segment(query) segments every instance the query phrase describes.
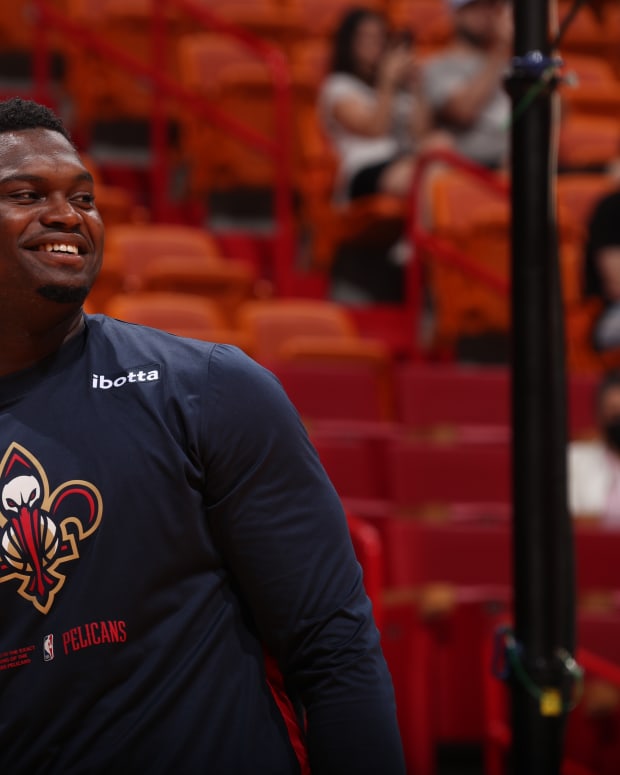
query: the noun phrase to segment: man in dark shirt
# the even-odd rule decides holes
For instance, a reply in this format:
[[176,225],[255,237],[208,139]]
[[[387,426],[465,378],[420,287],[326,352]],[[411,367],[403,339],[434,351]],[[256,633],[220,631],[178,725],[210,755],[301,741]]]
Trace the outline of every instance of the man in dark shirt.
[[102,264],[103,228],[95,203],[93,182],[61,122],[47,108],[17,98],[0,104],[0,761],[0,773],[58,775],[111,773],[202,773],[270,775],[306,772],[387,775],[404,771],[390,679],[342,508],[294,409],[275,377],[235,348],[186,339],[98,315],[84,315],[82,306]]

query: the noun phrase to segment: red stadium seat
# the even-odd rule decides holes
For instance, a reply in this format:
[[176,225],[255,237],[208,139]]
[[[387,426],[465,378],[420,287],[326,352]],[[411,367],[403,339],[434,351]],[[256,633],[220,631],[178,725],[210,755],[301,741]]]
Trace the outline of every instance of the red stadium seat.
[[445,443],[411,438],[401,434],[391,439],[387,446],[387,468],[389,475],[389,496],[398,511],[412,514],[433,504],[459,503],[509,503],[511,498],[511,472],[510,468],[511,448],[509,441],[449,441]]
[[380,630],[383,625],[383,570],[384,556],[379,534],[374,527],[363,520],[352,514],[347,514],[347,520],[354,549],[363,572],[365,589],[372,603],[375,622]]
[[289,396],[306,422],[310,423],[314,420],[353,420],[382,421],[386,419],[383,385],[375,370],[368,368],[367,364],[351,361],[340,362],[335,360],[328,362],[304,361],[280,361],[269,365],[282,383]]
[[331,480],[343,502],[385,500],[387,496],[387,477],[385,469],[385,443],[392,431],[391,424],[361,421],[323,420],[309,422],[309,431],[311,439]]
[[510,373],[506,367],[463,366],[459,364],[427,364],[407,362],[398,366],[395,371],[395,387],[397,403],[398,419],[406,425],[419,428],[440,425],[482,425],[505,426],[510,424]]

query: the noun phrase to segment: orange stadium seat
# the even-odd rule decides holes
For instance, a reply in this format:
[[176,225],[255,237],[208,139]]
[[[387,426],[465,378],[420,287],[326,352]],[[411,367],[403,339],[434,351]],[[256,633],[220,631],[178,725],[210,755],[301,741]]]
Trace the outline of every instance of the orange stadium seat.
[[575,115],[567,114],[560,123],[558,162],[560,169],[568,171],[604,170],[612,161],[616,160],[620,152],[620,124],[615,118],[595,115]]
[[410,30],[414,37],[414,50],[424,56],[432,53],[449,42],[454,34],[454,24],[453,15],[449,7],[446,3],[435,0],[393,0],[388,4],[387,13],[392,27],[398,30]]
[[149,293],[120,294],[109,299],[104,309],[105,313],[115,318],[164,330],[177,335],[209,341],[231,344],[246,349],[247,342],[243,335],[229,328],[216,305],[210,300],[184,294],[148,292]]
[[[326,37],[331,38],[340,20],[352,6],[351,0],[289,0],[289,4],[296,16],[300,29],[303,30],[306,38],[315,37]],[[381,11],[384,7],[384,0],[362,0],[354,5]]]
[[[121,118],[147,118],[152,110],[152,90],[147,80],[127,71],[109,58],[104,59],[96,51],[81,46],[78,38],[67,41],[68,65],[67,81],[69,89],[74,98],[76,113],[75,119],[78,124]],[[156,61],[152,48],[151,25],[152,5],[149,0],[67,0],[69,18],[85,25],[107,42],[144,64],[150,65]],[[167,41],[171,40],[184,29],[182,20],[170,3],[165,10]],[[169,76],[176,77],[174,48],[172,44],[157,52],[157,64]],[[168,117],[174,117],[178,110],[173,102],[166,102]]]
[[123,275],[125,290],[136,290],[140,288],[143,270],[156,258],[175,256],[182,256],[188,259],[195,259],[197,265],[213,259],[221,259],[220,251],[216,241],[208,232],[199,227],[159,223],[151,224],[117,224],[108,229],[106,235],[106,262]]
[[344,307],[323,299],[295,299],[273,298],[245,302],[238,308],[237,325],[248,336],[255,357],[276,372],[303,416],[307,418],[321,417],[375,420],[393,419],[394,407],[390,352],[381,340],[360,336],[353,319]]
[[[300,196],[300,214],[303,224],[309,231],[311,243],[311,259],[313,266],[325,271],[331,266],[338,248],[346,243],[367,247],[392,245],[403,232],[406,220],[407,204],[401,197],[379,194],[363,197],[349,203],[335,203],[333,198],[337,173],[337,158],[323,130],[316,107],[316,93],[307,104],[301,104],[297,112],[298,162],[297,186]],[[296,78],[312,92],[304,73],[311,68],[303,63],[296,71]]]
[[355,325],[345,308],[335,303],[320,299],[278,299],[253,300],[246,303],[239,309],[239,327],[246,331],[254,343],[254,350],[258,359],[267,362],[278,360],[283,346],[289,338],[298,336],[327,337],[333,339],[355,337],[357,333]]
[[219,17],[244,29],[285,49],[289,48],[304,33],[300,29],[294,6],[285,0],[227,0],[226,4],[217,0],[201,0],[201,5],[213,12]]
[[[597,3],[597,11],[587,3],[581,4],[578,11],[565,30],[561,40],[560,49],[563,55],[591,55],[607,59],[614,57],[617,46],[617,36],[620,19],[617,13],[617,4],[611,0],[605,0],[601,3]],[[572,5],[568,0],[561,0],[558,7],[558,15],[560,23],[567,17]]]
[[257,279],[255,269],[244,261],[212,258],[207,261],[197,262],[194,258],[183,255],[156,256],[145,267],[141,274],[141,288],[145,291],[167,291],[197,295],[214,300],[230,325],[236,325],[236,316],[241,304],[254,297]]
[[[177,48],[181,84],[198,95],[217,100],[217,109],[267,140],[275,141],[276,133],[275,89],[271,73],[266,64],[246,47],[235,40],[211,33],[197,33],[181,36]],[[183,152],[190,166],[190,190],[197,195],[215,189],[241,186],[258,187],[273,185],[275,163],[261,151],[236,138],[231,131],[225,131],[215,126],[206,127],[204,119],[186,114],[183,123]],[[293,164],[293,150],[289,161]]]
[[598,173],[568,173],[558,176],[555,183],[557,192],[558,218],[561,232],[583,251],[588,223],[594,207],[603,196],[618,187],[618,183],[609,175]]
[[[508,286],[510,217],[508,195],[503,199],[492,189],[460,169],[444,168],[435,172],[429,184],[428,227],[430,234],[448,249],[467,261],[469,269],[465,269],[451,261],[442,261],[440,251],[432,249],[422,251],[427,260],[427,280],[435,311],[434,324],[435,345],[440,347],[451,346],[463,335],[474,335],[488,331],[507,331],[509,312],[506,290]],[[472,271],[492,278],[488,282]]]
[[566,71],[574,76],[576,82],[572,84],[566,84],[561,91],[563,105],[565,113],[570,116],[579,115],[608,117],[617,113],[620,106],[620,82],[611,63],[598,54],[588,56],[571,54],[564,57]]

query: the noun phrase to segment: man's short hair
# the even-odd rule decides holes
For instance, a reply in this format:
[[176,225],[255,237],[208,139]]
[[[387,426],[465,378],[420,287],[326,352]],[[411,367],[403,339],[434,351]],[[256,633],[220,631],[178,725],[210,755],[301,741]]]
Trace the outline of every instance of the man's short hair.
[[47,129],[60,133],[73,145],[73,141],[69,132],[60,118],[49,107],[30,100],[25,100],[18,97],[14,97],[0,102],[0,133],[40,128]]

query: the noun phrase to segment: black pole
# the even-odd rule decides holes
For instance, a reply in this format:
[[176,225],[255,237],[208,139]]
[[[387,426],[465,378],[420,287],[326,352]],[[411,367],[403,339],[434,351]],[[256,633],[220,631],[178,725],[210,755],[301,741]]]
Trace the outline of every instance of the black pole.
[[521,669],[513,670],[510,683],[513,739],[510,759],[514,775],[555,775],[560,772],[569,688],[565,657],[574,650],[574,595],[572,529],[567,507],[566,480],[567,409],[563,317],[560,286],[554,195],[555,158],[552,148],[554,81],[545,80],[550,67],[549,16],[546,0],[514,0],[515,55],[507,86],[513,106],[511,174],[512,184],[512,331],[513,488],[514,638]]

